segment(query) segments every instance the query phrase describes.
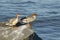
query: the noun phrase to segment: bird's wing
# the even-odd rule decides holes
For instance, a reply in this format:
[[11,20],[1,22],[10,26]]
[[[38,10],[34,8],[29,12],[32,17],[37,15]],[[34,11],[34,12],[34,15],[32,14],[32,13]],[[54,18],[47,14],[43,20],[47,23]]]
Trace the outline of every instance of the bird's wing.
[[9,21],[10,23],[14,21],[15,19],[16,18],[11,18]]

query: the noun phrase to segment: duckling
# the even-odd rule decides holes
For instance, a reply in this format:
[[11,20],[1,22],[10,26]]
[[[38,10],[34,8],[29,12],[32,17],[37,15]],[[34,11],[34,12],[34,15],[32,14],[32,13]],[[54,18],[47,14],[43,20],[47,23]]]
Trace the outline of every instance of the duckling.
[[13,26],[17,24],[19,19],[20,14],[16,14],[16,17],[14,18],[12,18],[9,20],[8,21],[6,24],[6,25],[11,26]]
[[37,14],[34,13],[29,16],[25,17],[21,19],[22,23],[29,23],[35,20],[37,15]]

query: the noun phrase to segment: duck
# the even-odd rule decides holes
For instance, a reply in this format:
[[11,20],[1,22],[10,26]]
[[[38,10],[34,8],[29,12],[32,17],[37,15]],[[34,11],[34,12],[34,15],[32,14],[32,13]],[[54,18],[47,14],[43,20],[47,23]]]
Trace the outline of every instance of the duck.
[[28,23],[33,22],[36,18],[37,14],[33,13],[32,14],[26,17],[21,18],[21,22],[24,23]]
[[13,26],[17,24],[19,19],[20,14],[17,13],[15,18],[11,18],[11,19],[7,21],[9,22],[6,22],[6,25],[11,26]]

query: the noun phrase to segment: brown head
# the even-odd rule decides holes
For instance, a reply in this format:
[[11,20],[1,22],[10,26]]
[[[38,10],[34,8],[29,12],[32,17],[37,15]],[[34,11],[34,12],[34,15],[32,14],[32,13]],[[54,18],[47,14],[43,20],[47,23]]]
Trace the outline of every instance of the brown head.
[[16,16],[17,17],[21,15],[17,13]]
[[33,12],[31,16],[36,16],[38,15],[34,13]]

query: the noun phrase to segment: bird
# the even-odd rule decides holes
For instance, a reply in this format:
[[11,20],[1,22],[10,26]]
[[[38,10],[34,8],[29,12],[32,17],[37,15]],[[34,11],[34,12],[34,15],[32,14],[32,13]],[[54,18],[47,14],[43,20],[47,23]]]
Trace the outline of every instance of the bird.
[[36,18],[37,14],[33,13],[32,14],[26,17],[21,18],[21,22],[24,23],[28,23],[33,22]]
[[19,19],[20,14],[17,13],[15,18],[11,18],[11,19],[7,21],[9,22],[6,22],[6,25],[11,26],[13,26],[17,24]]

